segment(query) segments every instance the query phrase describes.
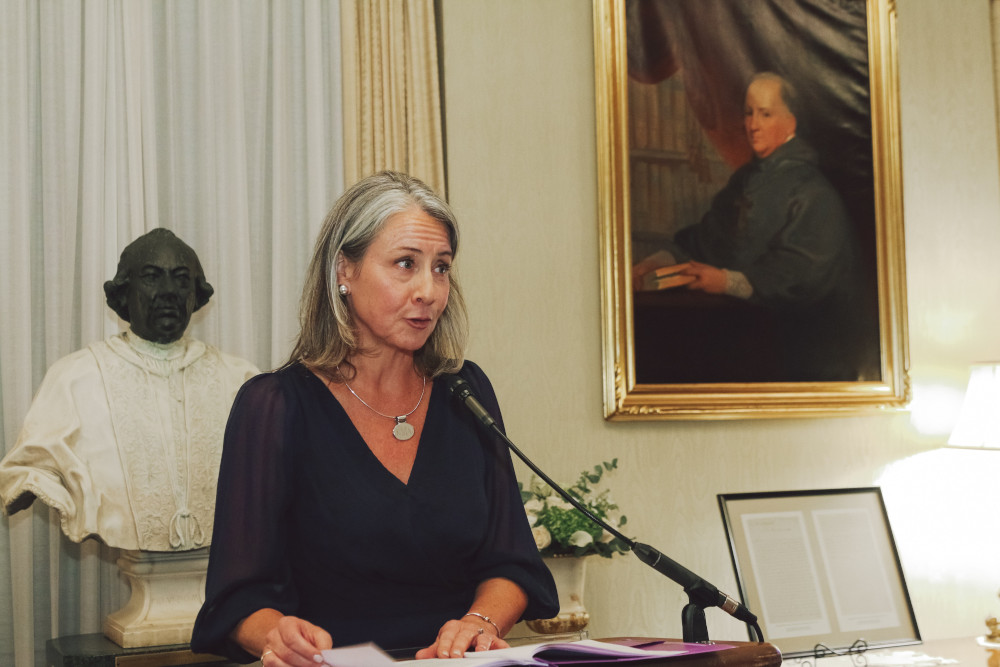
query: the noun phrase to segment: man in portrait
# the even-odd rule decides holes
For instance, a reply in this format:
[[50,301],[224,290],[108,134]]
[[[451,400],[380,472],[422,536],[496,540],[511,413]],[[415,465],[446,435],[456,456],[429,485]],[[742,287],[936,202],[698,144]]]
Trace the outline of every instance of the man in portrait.
[[[886,380],[884,310],[893,300],[883,292],[884,230],[894,219],[877,145],[883,99],[873,99],[869,43],[870,12],[864,3],[823,0],[764,0],[750,3],[737,0],[625,0],[628,109],[628,248],[632,265],[634,367],[636,384],[875,382]],[[669,258],[643,262],[661,249],[674,250],[687,275],[659,279]]]
[[234,396],[243,382],[259,372],[255,366],[184,334],[194,312],[208,303],[213,293],[195,251],[168,230],[157,228],[135,240],[122,251],[116,275],[104,285],[108,305],[129,325],[129,329],[64,357],[49,368],[29,409],[18,441],[0,463],[0,500],[8,515],[29,507],[37,497],[58,511],[63,532],[75,543],[94,536],[114,548],[162,552],[193,550],[208,545],[212,534],[217,476],[225,424]]
[[[679,229],[667,247],[633,266],[634,285],[642,285],[647,274],[663,267],[678,265],[686,289],[730,297],[764,310],[772,322],[783,353],[788,380],[858,380],[858,363],[849,357],[857,345],[856,301],[861,290],[856,233],[840,195],[820,170],[817,152],[796,134],[798,97],[793,85],[775,73],[766,72],[755,75],[746,88],[743,126],[754,157],[735,171],[699,222]],[[734,329],[728,336],[739,336],[745,333]]]

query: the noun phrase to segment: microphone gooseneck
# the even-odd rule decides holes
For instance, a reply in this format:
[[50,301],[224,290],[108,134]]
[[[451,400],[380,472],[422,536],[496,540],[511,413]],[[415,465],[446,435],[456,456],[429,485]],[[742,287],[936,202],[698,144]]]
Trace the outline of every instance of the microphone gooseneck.
[[493,434],[499,437],[511,451],[515,453],[536,475],[557,492],[575,508],[581,512],[592,521],[623,541],[631,548],[635,542],[597,517],[587,508],[564,490],[520,451],[518,447],[510,440],[489,413],[476,398],[468,382],[459,376],[452,375],[447,377],[446,382],[449,392],[456,401],[463,405]]
[[576,509],[582,513],[591,521],[624,542],[640,560],[681,586],[688,595],[690,601],[683,611],[682,620],[685,642],[708,642],[707,630],[704,618],[704,607],[718,607],[748,625],[759,641],[764,641],[756,617],[746,606],[651,546],[632,540],[595,515],[556,483],[519,450],[498,425],[496,421],[477,399],[467,381],[456,375],[446,376],[445,382],[451,396],[472,413],[481,424],[492,434],[500,438],[510,450],[540,478]]

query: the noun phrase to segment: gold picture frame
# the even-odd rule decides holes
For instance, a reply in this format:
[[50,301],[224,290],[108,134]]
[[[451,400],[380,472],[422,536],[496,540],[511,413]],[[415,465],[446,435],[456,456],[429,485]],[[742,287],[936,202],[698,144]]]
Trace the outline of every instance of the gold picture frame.
[[[613,420],[726,419],[846,415],[903,407],[910,396],[905,284],[898,81],[895,34],[896,12],[893,0],[765,0],[784,9],[793,4],[830,5],[833,12],[853,5],[854,14],[863,13],[856,35],[856,49],[866,49],[867,106],[871,123],[858,124],[870,137],[870,228],[865,237],[870,245],[871,337],[872,360],[869,374],[833,381],[822,378],[762,380],[685,378],[676,382],[666,371],[661,378],[649,371],[649,359],[682,359],[696,365],[701,358],[708,366],[717,356],[707,345],[673,348],[666,343],[652,355],[645,342],[637,348],[637,330],[643,342],[651,337],[648,330],[636,322],[636,294],[633,290],[633,200],[629,84],[629,59],[627,27],[637,30],[636,8],[653,10],[658,3],[675,7],[688,2],[687,11],[697,13],[692,4],[722,6],[763,7],[765,2],[747,3],[735,0],[594,0],[595,84],[600,238],[604,399],[604,417]],[[663,323],[671,323],[671,306],[655,305]],[[655,328],[655,337],[673,327]],[[676,329],[684,329],[687,323],[676,320]],[[739,337],[739,330],[726,335]]]

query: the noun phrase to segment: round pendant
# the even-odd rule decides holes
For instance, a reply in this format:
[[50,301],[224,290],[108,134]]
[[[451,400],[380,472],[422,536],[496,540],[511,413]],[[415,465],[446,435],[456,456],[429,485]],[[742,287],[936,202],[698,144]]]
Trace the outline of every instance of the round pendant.
[[395,438],[402,441],[410,439],[414,434],[414,427],[410,424],[404,421],[398,421],[393,429],[393,434]]

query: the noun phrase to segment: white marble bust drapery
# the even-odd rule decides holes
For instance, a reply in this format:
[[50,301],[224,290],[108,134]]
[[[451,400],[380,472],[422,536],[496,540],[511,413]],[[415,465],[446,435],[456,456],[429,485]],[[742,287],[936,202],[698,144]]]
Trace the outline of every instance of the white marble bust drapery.
[[0,463],[0,499],[7,514],[27,507],[36,497],[59,511],[63,532],[75,542],[95,535],[114,548],[150,551],[191,550],[209,545],[211,538],[217,477],[225,424],[236,392],[245,380],[259,372],[252,364],[189,337],[158,345],[126,331],[62,358],[49,369],[30,408],[17,444]]

